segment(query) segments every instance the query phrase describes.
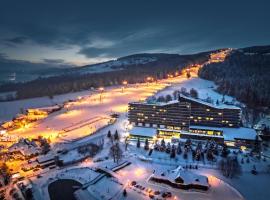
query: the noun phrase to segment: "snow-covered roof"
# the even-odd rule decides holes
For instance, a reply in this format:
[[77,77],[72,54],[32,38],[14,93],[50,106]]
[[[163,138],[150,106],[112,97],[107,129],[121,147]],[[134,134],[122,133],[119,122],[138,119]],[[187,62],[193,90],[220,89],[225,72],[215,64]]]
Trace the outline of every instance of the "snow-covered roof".
[[172,104],[178,103],[180,101],[176,100],[171,100],[173,101],[165,102],[161,102],[153,101],[155,102],[147,101],[132,102],[129,103],[132,104],[143,104],[157,106],[162,106]]
[[241,127],[237,128],[233,128],[217,127],[199,126],[190,126],[191,129],[211,130],[218,130],[223,132],[223,134],[224,140],[229,141],[233,141],[237,139],[248,140],[253,140],[255,139],[257,134],[255,130],[250,128]]
[[132,135],[143,136],[148,137],[152,137],[156,136],[156,132],[157,132],[155,128],[138,127],[137,127],[134,127],[128,132]]
[[173,183],[174,183],[177,178],[181,178],[184,182],[182,183],[186,185],[192,184],[195,184],[207,186],[207,187],[209,186],[208,182],[208,178],[205,176],[196,174],[190,171],[185,170],[180,166],[176,168],[176,169],[168,171],[161,173],[165,176],[158,175],[154,175],[154,177],[164,179],[166,179]]
[[42,163],[50,161],[55,159],[55,155],[51,154],[45,154],[47,155],[42,155],[37,158],[37,161],[40,163]]
[[203,126],[190,125],[190,127],[188,128],[193,129],[208,130],[223,131],[223,128],[219,127],[215,127]]
[[[201,99],[197,99],[190,97],[182,95],[180,96],[188,100],[202,104],[203,104],[210,107],[218,109],[235,109],[239,110],[242,109],[234,105],[222,104],[224,103],[215,104],[207,102]],[[162,106],[172,104],[179,103],[179,101],[177,100],[174,100],[167,102],[147,101],[132,102],[129,104],[143,104],[157,106]]]
[[248,140],[255,140],[257,134],[255,130],[250,128],[241,127],[239,128],[223,128],[223,131],[224,139],[228,141],[232,141],[237,139]]
[[192,101],[202,104],[203,104],[210,107],[218,109],[240,109],[240,108],[234,105],[229,105],[220,103],[217,105],[218,104],[213,104],[205,101],[201,99],[198,99],[190,97],[183,95],[181,95],[181,97],[186,99]]

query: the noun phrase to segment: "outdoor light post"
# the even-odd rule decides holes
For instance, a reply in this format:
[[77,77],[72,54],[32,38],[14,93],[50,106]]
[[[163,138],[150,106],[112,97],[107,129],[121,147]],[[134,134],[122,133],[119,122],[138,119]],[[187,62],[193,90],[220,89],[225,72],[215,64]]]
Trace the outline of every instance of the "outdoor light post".
[[102,87],[99,88],[100,94],[100,103],[102,100],[102,93],[104,92],[104,88]]
[[122,89],[122,93],[124,93],[124,90],[125,86],[129,83],[127,81],[123,81],[122,84],[123,84]]

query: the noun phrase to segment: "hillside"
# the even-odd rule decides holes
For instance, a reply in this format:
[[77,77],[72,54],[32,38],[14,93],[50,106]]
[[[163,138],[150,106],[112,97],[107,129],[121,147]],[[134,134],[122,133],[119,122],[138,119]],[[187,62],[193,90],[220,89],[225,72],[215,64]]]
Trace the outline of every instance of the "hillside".
[[186,66],[198,63],[199,64],[203,63],[208,60],[210,52],[205,52],[203,53],[189,55],[167,54],[137,54],[124,57],[115,60],[93,65],[90,65],[75,69],[70,70],[67,72],[56,76],[40,78],[32,81],[23,83],[7,84],[0,86],[0,92],[4,92],[15,91],[17,94],[17,99],[21,99],[28,98],[46,96],[53,96],[57,94],[62,94],[70,92],[85,90],[87,89],[120,84],[125,80],[131,83],[137,83],[144,82],[149,75],[155,79],[161,79],[167,77],[168,74],[174,74],[175,72],[179,72]]
[[270,46],[256,46],[233,50],[230,55],[227,56],[224,62],[218,63],[214,63],[206,65],[200,69],[199,74],[200,77],[206,79],[214,81],[218,86],[218,91],[225,94],[231,95],[236,97],[238,101],[244,102],[251,107],[269,107],[270,103]]

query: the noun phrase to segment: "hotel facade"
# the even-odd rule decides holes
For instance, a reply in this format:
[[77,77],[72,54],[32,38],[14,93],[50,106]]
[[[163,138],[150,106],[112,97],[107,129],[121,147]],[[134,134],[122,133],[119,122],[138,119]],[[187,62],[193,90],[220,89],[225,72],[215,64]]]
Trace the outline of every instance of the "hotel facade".
[[[156,129],[156,137],[167,138],[189,138],[206,140],[204,139],[212,139],[222,143],[225,137],[223,133],[232,133],[241,129],[241,108],[232,105],[216,104],[209,103],[199,99],[181,95],[177,100],[166,103],[154,102],[135,102],[129,103],[128,114],[129,122],[135,127],[149,128]],[[133,130],[132,134],[133,138],[136,138],[136,134]],[[144,133],[138,133],[137,136],[142,135]],[[140,129],[136,129],[137,133]]]

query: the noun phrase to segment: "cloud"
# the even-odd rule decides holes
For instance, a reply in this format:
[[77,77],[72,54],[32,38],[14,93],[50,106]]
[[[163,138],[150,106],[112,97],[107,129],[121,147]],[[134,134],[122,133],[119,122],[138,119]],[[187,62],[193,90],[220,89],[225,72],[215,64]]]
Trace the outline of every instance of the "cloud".
[[49,59],[43,58],[45,59],[42,59],[44,63],[55,64],[64,64],[65,62],[65,60],[63,59]]
[[[227,1],[216,3],[210,0],[202,1],[169,1],[144,1],[140,0],[134,1],[105,1],[82,1],[76,2],[68,0],[56,1],[49,0],[41,2],[33,0],[16,2],[16,7],[12,0],[2,2],[0,9],[0,22],[1,26],[0,35],[0,48],[5,46],[5,53],[14,58],[34,59],[44,62],[43,58],[55,58],[65,60],[69,57],[68,61],[83,62],[117,57],[140,52],[152,52],[158,50],[173,53],[191,53],[223,46],[239,47],[258,44],[258,45],[270,43],[270,26],[266,26],[270,17],[270,11],[268,13],[269,1],[264,1],[260,3],[251,0]],[[35,50],[39,47],[49,49],[39,53]],[[74,51],[66,56],[62,55],[73,48]]]
[[17,44],[21,44],[27,41],[27,37],[21,36],[17,36],[19,37],[15,37],[8,39],[4,40],[10,43]]
[[98,39],[93,39],[88,46],[90,48],[102,49],[111,47],[115,45],[117,43],[114,41],[104,39],[100,39],[96,38]]

